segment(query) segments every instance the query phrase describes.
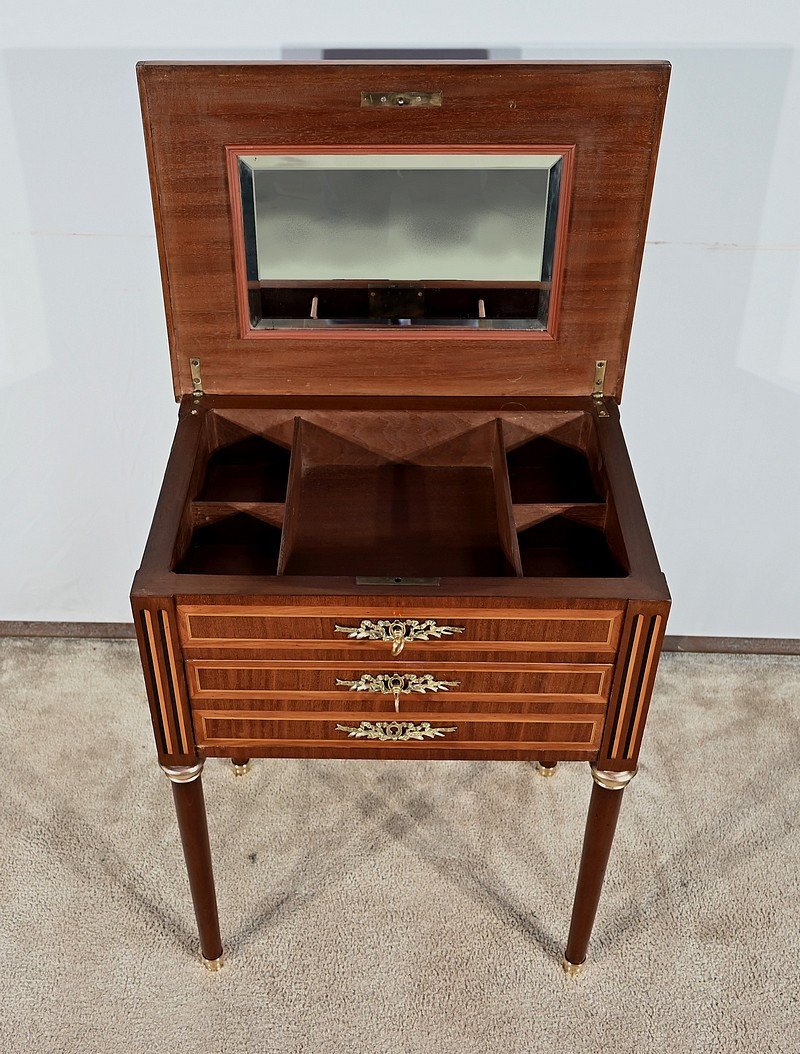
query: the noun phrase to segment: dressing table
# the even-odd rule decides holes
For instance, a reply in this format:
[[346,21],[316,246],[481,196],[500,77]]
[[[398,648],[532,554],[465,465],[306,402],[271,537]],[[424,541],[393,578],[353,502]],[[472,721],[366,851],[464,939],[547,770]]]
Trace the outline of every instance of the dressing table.
[[205,965],[216,970],[223,961],[201,776],[206,757],[227,758],[241,775],[255,758],[517,760],[551,775],[559,762],[588,762],[593,783],[564,968],[574,975],[584,963],[624,789],[636,770],[670,603],[626,451],[618,413],[669,74],[668,63],[329,63],[140,64],[138,72],[178,421],[154,520],[131,597],[158,759],[172,786]]

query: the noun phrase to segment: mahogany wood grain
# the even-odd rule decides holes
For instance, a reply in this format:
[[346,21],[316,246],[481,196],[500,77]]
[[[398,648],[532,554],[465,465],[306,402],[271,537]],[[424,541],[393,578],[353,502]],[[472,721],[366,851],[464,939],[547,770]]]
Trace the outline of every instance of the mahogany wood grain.
[[[139,78],[176,394],[192,392],[189,356],[201,359],[204,390],[211,393],[364,394],[582,395],[592,392],[595,358],[607,359],[607,393],[620,394],[669,73],[667,63],[526,63],[420,63],[367,68],[357,64],[141,64]],[[470,340],[457,329],[443,336],[391,336],[392,369],[385,369],[386,335],[354,333],[351,340],[328,340],[293,331],[265,340],[241,338],[238,320],[233,231],[225,148],[242,143],[261,147],[350,145],[363,151],[389,147],[414,149],[420,145],[443,149],[540,146],[556,142],[576,147],[567,234],[559,240],[566,255],[557,336],[553,339],[509,337],[501,332]],[[387,110],[359,106],[366,77],[444,92],[444,106]]]
[[500,598],[549,606],[560,600],[586,601],[601,598],[607,603],[625,604],[628,600],[647,602],[661,599],[666,591],[664,576],[660,571],[653,578],[616,576],[612,577],[562,575],[527,577],[457,577],[397,583],[392,579],[363,581],[353,576],[319,575],[276,575],[263,572],[207,574],[150,569],[137,572],[132,593],[133,598],[144,598],[167,593],[190,605],[212,604],[239,596],[246,601],[319,598],[366,597],[390,602],[399,598],[414,603],[440,601],[447,597],[466,602],[470,600],[496,601]]
[[630,603],[627,608],[609,704],[608,718],[598,761],[599,767],[620,770],[630,770],[636,767],[646,718],[652,696],[656,670],[663,642],[669,608],[667,603],[648,605]]
[[[592,761],[609,770],[632,770],[639,755],[670,603],[619,423],[618,411],[669,70],[668,63],[308,64],[143,64],[139,78],[179,422],[148,541],[131,597],[157,751],[161,762],[181,766],[209,756],[381,759]],[[567,177],[552,289],[548,332],[316,330],[253,333],[242,324],[236,307],[243,294],[240,231],[227,168],[241,143],[253,150],[468,151],[529,150],[562,143]],[[623,792],[594,787],[567,956],[574,963],[584,958]],[[204,956],[214,959],[221,949],[200,779],[173,787]],[[350,639],[334,627],[391,618],[432,619],[465,631],[439,640],[411,642],[394,658],[388,643]],[[392,671],[426,673],[455,683],[447,693],[401,695],[398,714],[390,696],[349,691],[335,680]],[[351,738],[335,726],[398,720],[456,729],[433,740],[401,742]],[[360,91],[381,87],[443,90],[445,106],[391,110],[361,108]],[[607,360],[603,400],[590,398],[599,358]],[[203,394],[193,398],[189,356],[201,360]],[[405,570],[390,572],[394,551]]]
[[[179,427],[142,568],[134,585],[134,595],[222,596],[229,591],[241,595],[249,585],[259,593],[288,596],[365,593],[352,576],[286,575],[264,574],[253,531],[240,557],[248,573],[231,574],[223,563],[214,574],[197,573],[207,567],[206,555],[198,562],[185,558],[193,527],[202,516],[207,524],[228,522],[229,514],[241,514],[251,525],[262,523],[261,533],[273,531],[277,542],[284,522],[284,552],[296,527],[277,507],[238,507],[232,492],[230,507],[193,506],[203,475],[203,464],[220,443],[251,435],[275,445],[273,449],[290,448],[298,417],[310,425],[316,421],[358,445],[359,427],[364,427],[361,446],[385,457],[395,456],[421,464],[463,458],[477,426],[502,420],[505,444],[523,443],[535,435],[550,434],[584,452],[593,473],[601,470],[600,487],[608,478],[605,525],[601,513],[582,507],[562,509],[560,515],[606,532],[611,549],[628,571],[622,578],[538,577],[464,578],[447,576],[417,590],[439,596],[516,596],[528,598],[605,596],[619,600],[669,597],[649,537],[614,410],[606,420],[575,408],[575,400],[507,402],[487,417],[480,399],[473,415],[466,411],[463,400],[446,400],[444,405],[452,408],[453,418],[433,400],[428,411],[419,410],[420,400],[410,400],[409,421],[395,399],[384,415],[369,408],[355,409],[349,400],[313,400],[301,406],[291,399],[280,408],[273,399],[256,399],[250,402],[230,398],[182,405]],[[606,465],[599,452],[606,432],[609,455],[623,465]],[[391,586],[376,585],[373,594],[399,592]],[[529,522],[543,519],[527,509]]]
[[[282,575],[308,576],[331,570],[344,575],[424,577],[520,573],[506,477],[507,473],[498,422],[453,424],[432,414],[427,440],[416,421],[397,414],[386,442],[371,433],[372,414],[360,423],[361,431],[344,414],[325,428],[305,418],[297,418],[278,572]],[[265,430],[266,421],[251,425]]]
[[567,748],[560,746],[553,750],[552,745],[540,746],[529,743],[522,744],[516,743],[506,744],[496,741],[489,744],[464,744],[445,747],[426,745],[422,743],[402,744],[391,744],[391,752],[387,751],[384,744],[361,741],[358,748],[326,740],[311,742],[285,739],[257,743],[239,742],[224,744],[216,743],[208,748],[198,747],[200,757],[234,758],[246,753],[248,757],[262,758],[353,760],[385,760],[508,761],[529,762],[542,761],[552,765],[554,761],[589,762],[596,758],[597,748],[571,745]]
[[216,897],[201,775],[192,781],[187,783],[172,783],[172,790],[198,929],[202,956],[211,961],[218,959],[222,954],[222,950]]
[[[271,665],[281,662],[295,664],[299,661],[309,662],[315,668],[323,669],[328,665],[360,665],[365,670],[386,669],[388,650],[376,653],[374,642],[351,641],[343,648],[321,646],[313,648],[295,648],[290,641],[282,641],[263,649],[248,646],[202,647],[184,646],[183,651],[186,660],[235,660],[243,662],[256,661]],[[404,650],[403,655],[408,662],[413,662],[419,670],[433,664],[454,669],[476,667],[526,670],[532,665],[553,664],[565,669],[564,664],[571,664],[579,667],[613,665],[616,655],[605,651],[569,650],[491,650],[473,649],[447,650],[446,642],[441,641],[442,648]]]
[[272,604],[204,605],[179,604],[181,635],[186,646],[223,647],[255,646],[261,649],[291,641],[294,647],[372,647],[377,658],[390,657],[390,645],[383,641],[350,640],[346,633],[336,632],[336,625],[359,627],[362,620],[413,618],[421,621],[429,618],[465,631],[436,641],[411,641],[404,648],[404,656],[434,655],[440,650],[467,651],[489,647],[494,651],[579,650],[614,653],[621,623],[622,611],[605,606],[594,609],[579,605],[573,611],[556,607],[540,609],[479,605],[473,607],[433,605],[427,600],[416,603],[384,603],[365,597],[357,607],[340,603],[311,605],[298,601],[291,608]]
[[[322,669],[319,663],[268,663],[201,659],[187,661],[186,668],[191,699],[199,699],[210,696],[250,696],[267,699],[274,693],[286,698],[312,698],[335,694],[349,710],[348,702],[366,701],[377,695],[336,685],[337,680],[357,681],[364,673],[374,676],[380,673],[431,674],[436,681],[455,683],[441,692],[401,694],[401,708],[418,708],[422,701],[449,701],[460,699],[483,701],[497,693],[528,698],[553,696],[600,700],[606,699],[612,666],[578,666],[566,664],[564,669],[548,666],[520,668],[519,664],[506,667],[496,664],[489,668],[466,663],[456,667],[437,664],[412,664],[391,659],[383,663],[373,662],[347,666],[341,663],[328,663]],[[392,695],[384,696],[384,706],[390,708],[386,702]]]
[[[455,713],[443,713],[436,716],[434,727],[453,727],[456,731],[446,733],[444,738],[420,741],[428,748],[442,754],[455,749],[483,749],[496,743],[498,750],[513,749],[526,745],[535,750],[567,751],[578,748],[588,751],[597,749],[603,718],[589,715],[578,719],[571,716],[519,717],[512,721],[491,720],[470,721]],[[375,740],[351,738],[336,727],[341,722],[339,717],[294,714],[276,719],[263,714],[240,711],[195,711],[194,717],[198,748],[238,746],[240,751],[256,757],[259,746],[279,741],[298,746],[320,745],[333,741],[350,751],[360,751],[364,745],[375,747]],[[423,712],[418,714],[387,716],[384,720],[430,721],[430,717]],[[379,743],[386,757],[390,757],[396,742]],[[362,719],[354,717],[355,724],[347,727],[357,727]]]
[[277,576],[285,575],[287,562],[293,550],[297,533],[301,525],[299,514],[299,504],[302,492],[304,445],[303,439],[308,430],[308,426],[300,415],[293,415],[292,422],[291,456],[287,480],[286,501],[279,552],[275,572]]
[[657,571],[658,561],[622,431],[619,425],[619,409],[608,399],[606,403],[607,418],[598,418],[596,422],[597,437],[608,488],[613,497],[614,514],[617,520],[620,537],[623,541],[629,568],[648,567],[654,581],[660,578],[660,593],[648,599],[669,601],[670,597],[664,577]]
[[566,503],[532,504],[516,504],[512,507],[514,523],[517,531],[521,531],[529,527],[553,517],[565,515],[572,518],[578,518],[583,522],[604,530],[607,520],[607,509],[605,505],[593,503]]
[[439,719],[442,714],[458,714],[465,719],[481,721],[502,715],[510,719],[548,715],[569,719],[588,715],[595,719],[604,719],[606,702],[589,696],[563,695],[541,696],[511,693],[451,697],[450,693],[425,696],[401,696],[399,712],[394,711],[393,700],[381,695],[362,693],[348,694],[346,698],[330,693],[280,693],[253,695],[232,692],[225,695],[209,694],[193,697],[192,713],[204,712],[233,711],[278,719],[300,713],[311,713],[355,720],[407,720],[412,714],[419,720]]
[[572,965],[580,965],[585,961],[621,806],[624,790],[610,790],[593,783],[586,825],[578,879],[565,957]]
[[212,502],[204,501],[202,502],[192,502],[190,506],[190,524],[192,529],[210,524],[236,513],[243,513],[269,524],[279,527],[283,526],[285,518],[285,503],[275,503],[240,501],[226,501]]
[[494,490],[498,532],[504,553],[509,566],[515,575],[522,576],[523,572],[511,493],[506,452],[506,445],[502,419],[496,419],[494,423],[491,449]]
[[196,757],[180,641],[177,631],[173,598],[161,598],[133,604],[134,623],[141,659],[157,750],[160,760],[179,765],[192,763]]
[[311,467],[353,462],[353,455],[371,452],[381,460],[411,461],[418,464],[459,465],[487,465],[494,438],[487,432],[496,430],[496,421],[503,421],[504,445],[510,449],[537,436],[550,434],[571,445],[594,462],[597,448],[591,412],[566,401],[558,408],[530,410],[507,402],[491,410],[481,408],[480,401],[470,406],[449,399],[443,406],[430,399],[428,408],[418,403],[398,406],[391,400],[363,399],[355,406],[339,406],[342,400],[293,400],[276,407],[272,400],[252,399],[247,402],[233,399],[210,400],[204,426],[210,434],[209,446],[221,446],[231,442],[234,428],[239,438],[256,435],[287,447],[293,445],[294,418],[300,416],[304,424],[303,449]]

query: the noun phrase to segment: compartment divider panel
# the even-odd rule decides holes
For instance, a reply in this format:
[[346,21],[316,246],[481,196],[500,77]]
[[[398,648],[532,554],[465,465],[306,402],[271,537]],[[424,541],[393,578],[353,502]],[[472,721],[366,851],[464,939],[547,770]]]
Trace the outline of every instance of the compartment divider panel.
[[304,423],[301,417],[294,417],[293,433],[283,526],[276,573],[280,575],[284,574],[287,563],[290,557],[297,530],[297,519],[300,496],[302,489],[303,461],[303,437]]
[[503,423],[501,419],[496,419],[492,448],[492,464],[499,535],[507,559],[514,574],[520,578],[523,574],[523,570],[512,502],[508,466],[505,450]]

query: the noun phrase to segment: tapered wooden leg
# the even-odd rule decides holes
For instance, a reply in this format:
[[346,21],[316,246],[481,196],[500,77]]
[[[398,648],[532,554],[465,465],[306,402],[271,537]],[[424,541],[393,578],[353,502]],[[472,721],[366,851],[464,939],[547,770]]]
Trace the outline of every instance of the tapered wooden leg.
[[575,975],[580,971],[585,961],[623,796],[624,789],[635,775],[635,770],[627,772],[611,772],[592,768],[593,786],[587,819],[581,860],[569,934],[563,965],[568,974]]
[[203,963],[209,970],[218,970],[222,965],[223,957],[204,799],[201,777],[203,761],[191,766],[161,766],[172,784],[175,806],[198,929]]

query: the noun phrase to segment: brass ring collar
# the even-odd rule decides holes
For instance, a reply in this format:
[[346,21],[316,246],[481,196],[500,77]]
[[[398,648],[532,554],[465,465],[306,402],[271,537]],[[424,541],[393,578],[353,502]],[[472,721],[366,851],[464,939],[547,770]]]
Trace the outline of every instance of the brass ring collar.
[[186,766],[179,766],[161,765],[162,770],[170,781],[177,784],[182,784],[192,782],[200,776],[203,767],[204,761],[202,760],[192,765]]
[[590,764],[591,773],[594,781],[598,786],[608,790],[623,790],[631,781],[637,773],[637,769],[625,771],[611,771],[598,769],[592,764]]

